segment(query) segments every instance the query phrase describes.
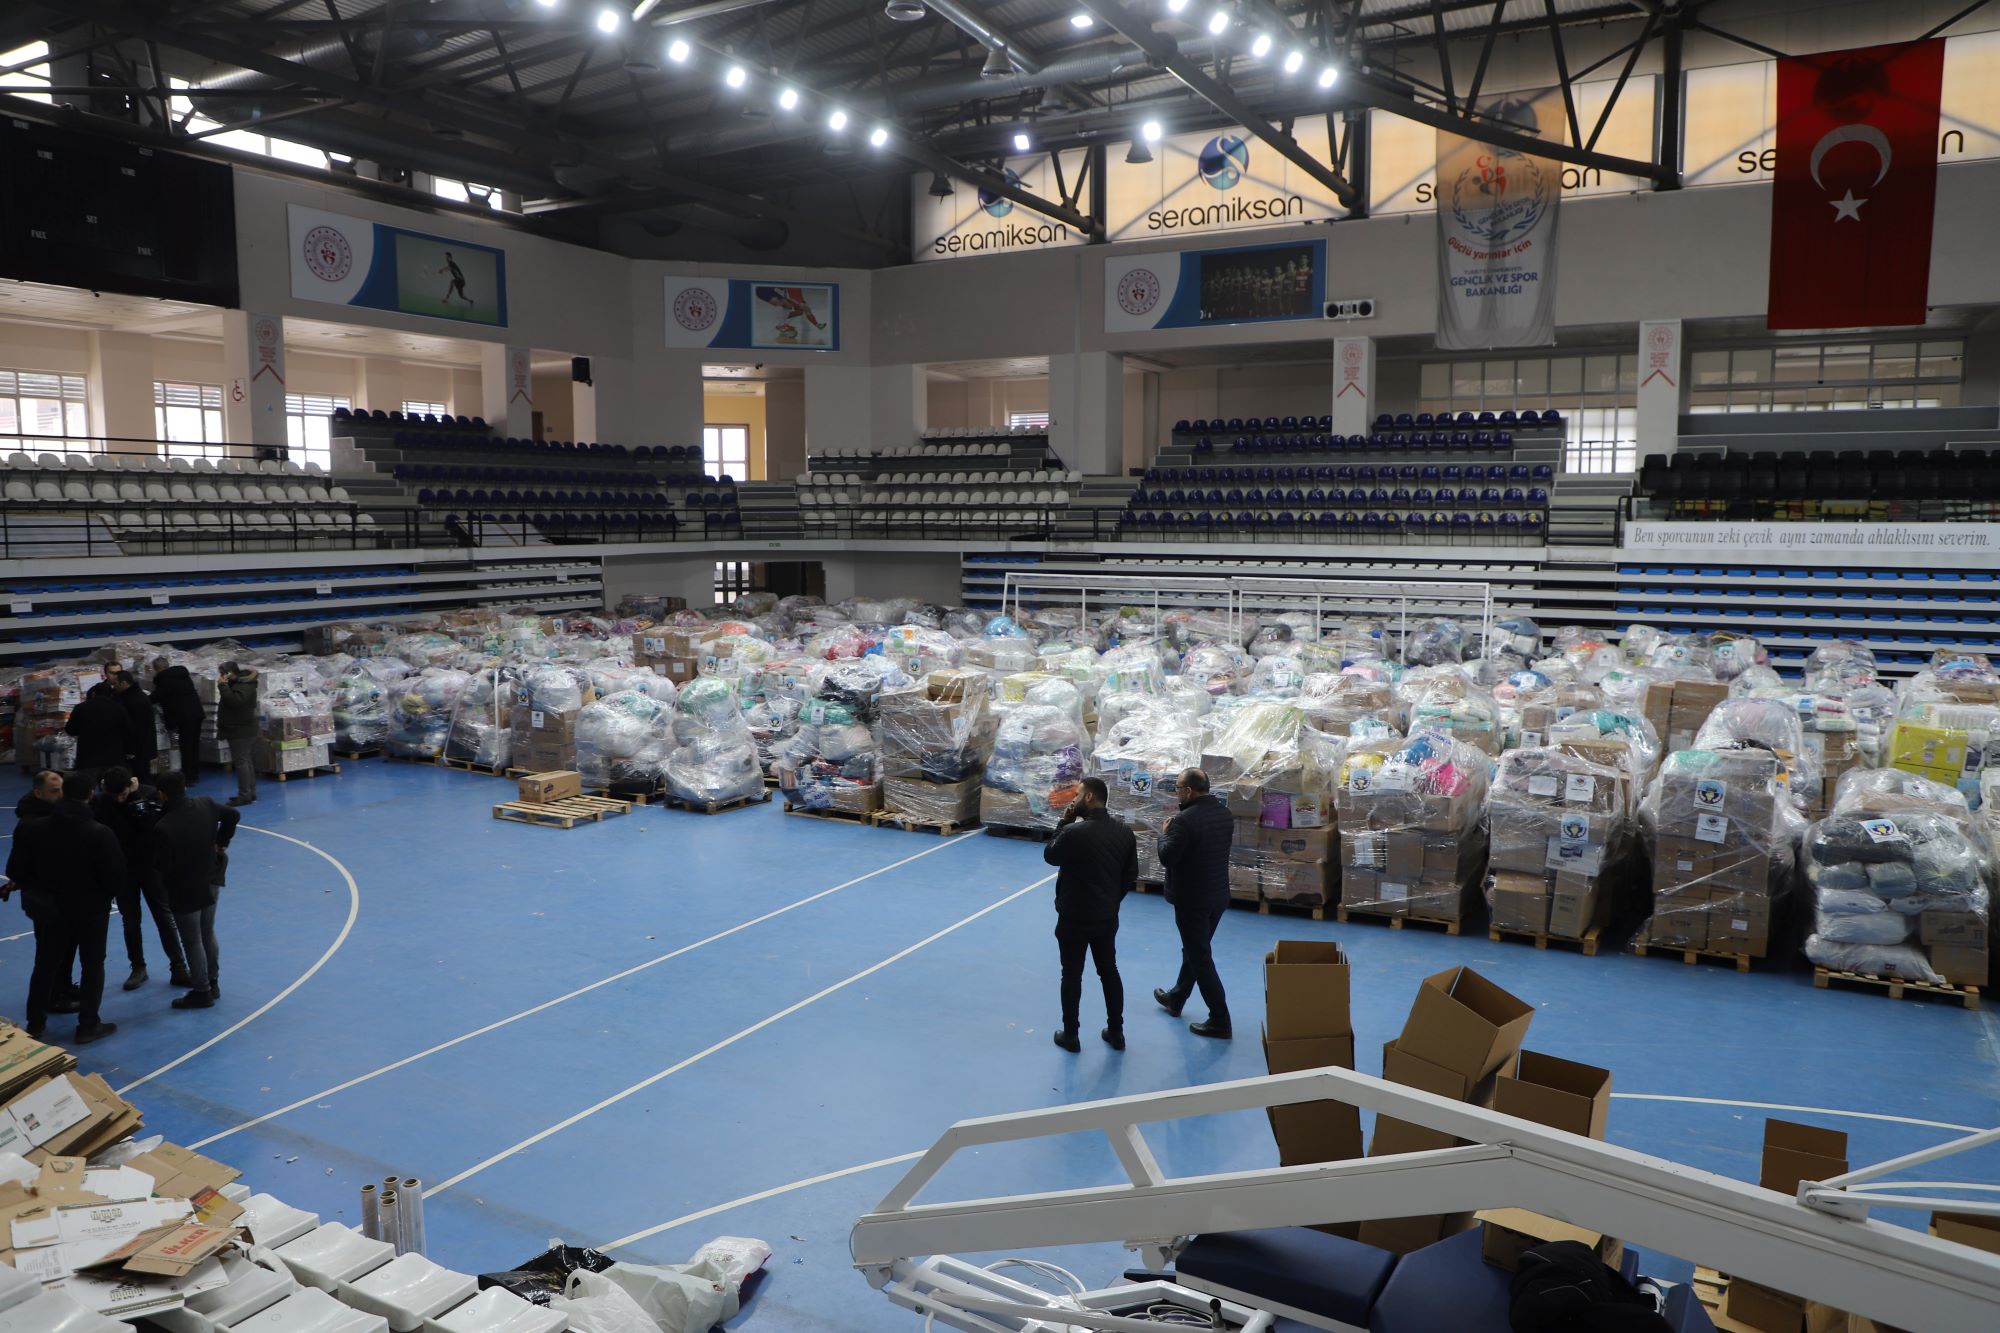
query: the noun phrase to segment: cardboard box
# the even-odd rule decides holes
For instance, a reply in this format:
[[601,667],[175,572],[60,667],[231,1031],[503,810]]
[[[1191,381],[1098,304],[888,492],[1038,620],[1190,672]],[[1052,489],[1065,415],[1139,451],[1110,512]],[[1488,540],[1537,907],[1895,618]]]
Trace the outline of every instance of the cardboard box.
[[1362,1156],[1362,1137],[1359,1109],[1349,1104],[1328,1100],[1267,1108],[1267,1118],[1271,1126],[1281,1167],[1355,1159]]
[[1324,865],[1335,858],[1334,830],[1327,828],[1281,828],[1259,827],[1258,847],[1266,855],[1266,863],[1275,858],[1296,863]]
[[1611,1071],[1541,1053],[1522,1051],[1516,1071],[1497,1077],[1493,1101],[1494,1110],[1584,1137],[1601,1140],[1605,1137],[1612,1083]]
[[1615,1270],[1620,1267],[1623,1257],[1623,1241],[1592,1230],[1523,1209],[1505,1208],[1479,1211],[1474,1217],[1482,1226],[1482,1259],[1488,1264],[1508,1272],[1517,1271],[1521,1256],[1538,1245],[1562,1241],[1579,1242],[1590,1249],[1602,1263]]
[[1411,885],[1406,905],[1408,916],[1436,921],[1462,922],[1471,914],[1477,893],[1475,886],[1454,876],[1439,877],[1428,875]]
[[[1481,1105],[1490,1104],[1496,1083],[1493,1079],[1473,1079],[1407,1051],[1394,1041],[1383,1045],[1383,1079],[1452,1100]],[[1385,1156],[1457,1146],[1460,1141],[1452,1135],[1385,1115],[1377,1115],[1369,1152],[1371,1156]]]
[[1305,863],[1282,861],[1264,865],[1258,872],[1259,890],[1262,898],[1272,901],[1312,907],[1324,906],[1332,893],[1332,867],[1324,863]]
[[1396,1045],[1402,1050],[1477,1081],[1505,1067],[1521,1049],[1534,1009],[1469,968],[1460,965],[1424,979]]
[[829,790],[828,809],[850,813],[871,813],[882,808],[882,788],[879,782],[863,785],[836,785]]
[[1926,951],[1932,968],[1948,982],[1955,985],[1982,987],[1986,985],[1990,970],[1989,956],[1982,940],[1978,947],[1939,944],[1930,946]]
[[1770,904],[1768,899],[1747,895],[1719,892],[1711,895],[1706,948],[1711,952],[1762,958],[1767,953],[1770,931]]
[[1267,1053],[1271,1044],[1303,1039],[1345,1038],[1348,1043],[1346,1067],[1352,1068],[1352,1019],[1350,1001],[1351,967],[1344,953],[1336,942],[1280,940],[1265,959]]
[[125,1164],[152,1177],[156,1196],[187,1199],[194,1209],[198,1220],[208,1225],[223,1226],[235,1223],[242,1215],[242,1206],[220,1194],[220,1190],[241,1176],[239,1171],[174,1144],[162,1144]]
[[1235,899],[1253,902],[1262,900],[1262,875],[1254,865],[1239,865],[1232,862],[1227,871],[1230,896]]
[[1339,901],[1343,907],[1371,914],[1394,917],[1408,915],[1410,888],[1407,880],[1392,879],[1383,871],[1348,866],[1343,871],[1339,888]]
[[978,819],[981,779],[976,777],[955,783],[936,783],[908,777],[884,777],[882,784],[882,805],[888,810],[941,821],[968,823]]
[[1980,913],[1941,909],[1928,909],[1919,914],[1919,939],[1925,945],[1985,946],[1988,938],[1988,922]]
[[1723,1299],[1714,1321],[1720,1333],[1845,1333],[1850,1327],[1850,1315],[1821,1303],[1792,1295],[1733,1276],[1724,1291]]
[[220,1253],[234,1241],[238,1233],[233,1227],[188,1224],[161,1227],[143,1233],[109,1255],[87,1266],[91,1269],[114,1269],[130,1274],[183,1278],[206,1260]]
[[582,791],[580,774],[576,771],[559,770],[525,774],[518,779],[519,801],[532,804],[546,804],[570,797],[580,796]]
[[1654,890],[1679,886],[1739,890],[1747,893],[1768,894],[1771,875],[1771,863],[1766,844],[1748,844],[1740,842],[1712,843],[1693,838],[1663,833],[1657,838],[1654,859]]
[[2000,1255],[2000,1218],[1971,1214],[1936,1211],[1930,1216],[1929,1233],[1936,1237]]
[[1759,1181],[1761,1186],[1794,1197],[1802,1180],[1826,1180],[1847,1173],[1848,1136],[1844,1132],[1767,1118]]
[[1702,949],[1707,948],[1711,898],[1707,891],[1698,887],[1675,889],[1655,894],[1652,916],[1645,926],[1642,942],[1669,948]]
[[1607,923],[1611,902],[1609,893],[1600,890],[1593,879],[1558,873],[1550,899],[1548,931],[1549,935],[1572,939],[1582,939],[1593,929],[1600,929]]
[[1491,907],[1491,923],[1494,929],[1540,933],[1546,933],[1549,925],[1550,903],[1549,887],[1544,875],[1507,871],[1496,871],[1490,879]]

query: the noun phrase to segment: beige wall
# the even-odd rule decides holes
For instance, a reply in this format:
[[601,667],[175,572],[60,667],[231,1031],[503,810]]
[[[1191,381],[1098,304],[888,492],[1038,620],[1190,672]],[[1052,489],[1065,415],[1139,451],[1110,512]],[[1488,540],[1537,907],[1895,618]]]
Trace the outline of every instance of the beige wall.
[[771,381],[765,388],[765,463],[767,480],[788,481],[806,470],[806,454],[805,385],[802,379]]
[[708,425],[742,425],[748,427],[748,458],[750,474],[749,480],[763,480],[770,475],[767,458],[767,422],[766,401],[763,396],[714,392],[704,394],[704,422]]

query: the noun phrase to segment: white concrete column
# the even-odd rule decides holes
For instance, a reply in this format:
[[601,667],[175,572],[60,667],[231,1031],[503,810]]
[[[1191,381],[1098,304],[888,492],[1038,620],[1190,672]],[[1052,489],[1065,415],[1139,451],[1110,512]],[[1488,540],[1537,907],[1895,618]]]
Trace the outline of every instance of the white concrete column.
[[867,449],[873,447],[871,423],[872,378],[869,368],[828,364],[809,364],[804,371],[804,419],[806,448],[811,455],[838,449]]
[[870,369],[870,447],[878,450],[903,449],[912,445],[925,427],[927,412],[927,373],[922,365],[889,365]]
[[493,427],[510,437],[527,438],[533,434],[534,398],[531,349],[493,344],[481,344],[481,377],[482,417]]
[[596,435],[587,435],[579,415],[575,439],[621,443],[630,446],[678,445],[700,447],[704,420],[701,352],[655,350],[636,360],[592,356],[594,390],[574,384],[573,411],[594,410]]
[[1672,454],[1677,442],[1685,364],[1685,344],[1681,320],[1648,320],[1640,323],[1636,424],[1637,452],[1641,459],[1648,454]]
[[286,391],[282,323],[279,317],[238,310],[223,311],[224,410],[225,436],[232,443],[283,447],[288,442],[284,403]]
[[1094,475],[1117,474],[1122,471],[1124,444],[1124,374],[1122,357],[1115,353],[1051,354],[1049,377],[1050,444],[1056,454],[1068,468]]
[[[150,338],[142,335],[105,331],[89,333],[89,365],[86,391],[92,432],[121,441],[154,439],[157,431],[152,395],[154,373]],[[110,446],[117,451],[144,450],[142,445],[117,443]]]
[[1372,336],[1336,337],[1333,349],[1333,366],[1332,433],[1342,435],[1367,434],[1375,415],[1376,387],[1375,381],[1376,349]]
[[806,470],[806,387],[803,379],[772,380],[766,384],[765,474],[768,480],[786,482]]
[[398,411],[409,398],[403,364],[398,361],[381,357],[366,357],[361,361],[359,369],[357,406],[370,410]]
[[[575,440],[594,443],[610,441],[611,437],[602,432],[600,425],[598,399],[595,386],[572,381],[570,386],[572,402],[572,429]],[[593,379],[596,372],[596,363],[593,359]]]

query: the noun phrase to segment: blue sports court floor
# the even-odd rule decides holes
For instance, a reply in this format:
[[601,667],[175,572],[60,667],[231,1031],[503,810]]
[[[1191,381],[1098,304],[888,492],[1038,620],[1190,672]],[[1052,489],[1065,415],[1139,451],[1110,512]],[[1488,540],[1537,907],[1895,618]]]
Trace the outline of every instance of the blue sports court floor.
[[[172,1012],[153,938],[154,984],[127,995],[115,922],[105,1013],[121,1030],[81,1057],[146,1110],[147,1127],[240,1167],[249,1183],[335,1220],[355,1221],[357,1186],[396,1171],[426,1180],[431,1255],[466,1272],[508,1267],[558,1236],[641,1260],[678,1261],[715,1233],[759,1236],[776,1250],[767,1280],[732,1328],[870,1333],[921,1326],[871,1291],[847,1263],[847,1229],[946,1126],[959,1118],[1259,1074],[1260,960],[1275,938],[1338,936],[1356,963],[1354,1004],[1361,1064],[1397,1031],[1419,978],[1456,962],[1471,964],[1538,1007],[1528,1046],[1614,1069],[1616,1142],[1752,1180],[1766,1113],[1845,1128],[1858,1165],[1992,1124],[2000,1101],[2000,1034],[1991,1015],[1880,994],[1814,990],[1805,973],[1759,974],[1406,931],[1231,912],[1216,943],[1241,1035],[1229,1045],[1193,1037],[1149,1001],[1178,958],[1169,911],[1156,896],[1127,900],[1119,948],[1131,1001],[1124,1055],[1096,1042],[1099,999],[1086,987],[1084,1053],[1068,1057],[1048,1039],[1057,1008],[1050,880],[1036,844],[972,834],[949,839],[788,817],[775,804],[709,817],[655,808],[569,832],[493,821],[507,784],[448,770],[364,760],[335,776],[265,786],[236,845],[220,920],[224,1001],[211,1011]],[[947,1173],[929,1199],[1122,1180],[1100,1137],[978,1158]],[[1268,1166],[1276,1159],[1261,1116],[1197,1120],[1154,1135],[1163,1166],[1176,1173]],[[18,1015],[32,949],[17,900],[0,908],[0,1011]],[[1113,1277],[1129,1256],[1112,1246],[1049,1254],[1095,1280]],[[2000,1185],[2000,1150],[1954,1160],[1955,1177]],[[26,781],[10,773],[0,787],[10,807]]]

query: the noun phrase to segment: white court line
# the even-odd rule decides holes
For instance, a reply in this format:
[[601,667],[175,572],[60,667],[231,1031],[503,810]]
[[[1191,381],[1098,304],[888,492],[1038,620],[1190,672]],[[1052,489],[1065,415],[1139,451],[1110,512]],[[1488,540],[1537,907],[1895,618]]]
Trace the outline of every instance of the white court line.
[[[687,1224],[796,1191],[879,1168],[911,1162],[923,1156],[923,1151],[916,1151],[836,1170],[771,1188],[706,1208],[596,1246],[601,1251],[626,1246]],[[1614,1098],[1800,1112],[1903,1123],[1917,1126],[1978,1133],[1976,1127],[1894,1115],[1750,1101],[1657,1094],[1612,1093]],[[2000,1192],[2000,1185],[1948,1182],[1955,1188]]]
[[29,931],[22,932],[17,934],[0,937],[0,942],[9,942],[25,938],[32,936],[34,932],[31,928]]
[[1052,874],[1023,887],[919,941],[771,1015],[533,1135],[424,1191],[425,1199],[439,1193],[621,1101],[827,997],[883,969],[992,912],[1051,882],[1056,877]]
[[347,915],[337,936],[317,960],[293,982],[256,1010],[188,1052],[118,1089],[121,1096],[202,1053],[259,1018],[313,977],[333,956],[349,937],[358,916],[359,902],[358,886],[352,875],[340,861],[312,844],[286,834],[244,824],[241,828],[285,841],[313,852],[335,867],[345,881],[350,897]]
[[407,1066],[419,1060],[484,1035],[768,921],[979,834],[972,832],[938,842],[925,850],[879,868],[613,974],[519,1012],[337,1084],[195,1142],[190,1147],[195,1150]]

